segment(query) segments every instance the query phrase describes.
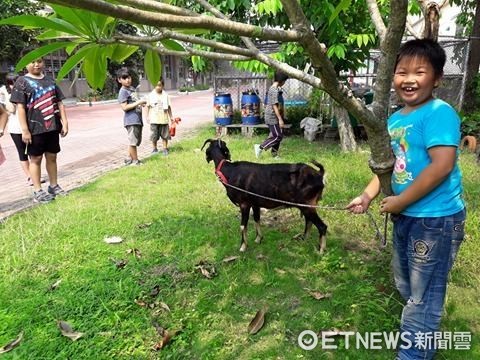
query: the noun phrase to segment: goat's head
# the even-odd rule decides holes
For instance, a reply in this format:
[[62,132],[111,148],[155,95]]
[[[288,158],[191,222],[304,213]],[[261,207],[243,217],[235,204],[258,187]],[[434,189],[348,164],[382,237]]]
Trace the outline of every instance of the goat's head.
[[228,148],[227,147],[225,142],[219,139],[207,139],[204,143],[201,149],[202,151],[205,146],[208,142],[210,144],[206,150],[206,158],[207,162],[209,162],[214,159],[214,150],[218,150],[222,157],[227,160],[231,160],[230,152]]

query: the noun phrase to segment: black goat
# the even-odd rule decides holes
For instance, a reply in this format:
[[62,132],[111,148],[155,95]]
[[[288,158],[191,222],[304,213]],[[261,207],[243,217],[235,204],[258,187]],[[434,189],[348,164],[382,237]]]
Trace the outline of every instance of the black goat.
[[[230,162],[230,153],[224,141],[207,139],[202,147],[202,151],[206,144],[211,143],[206,150],[206,162],[214,161],[217,175],[226,188],[227,195],[234,204],[240,207],[241,213],[241,244],[240,251],[245,251],[247,247],[247,230],[250,208],[253,208],[253,216],[255,221],[256,237],[255,241],[259,243],[262,238],[260,226],[260,208],[297,207],[305,218],[305,228],[302,237],[306,238],[309,234],[312,223],[316,226],[319,232],[319,250],[322,254],[326,246],[325,238],[327,227],[317,214],[315,207],[321,197],[324,186],[323,180],[324,168],[320,163],[313,161],[311,162],[320,169],[318,171],[310,166],[302,163],[290,164],[283,163],[267,164],[261,164],[243,161]],[[294,204],[303,204],[307,206],[299,206]]]

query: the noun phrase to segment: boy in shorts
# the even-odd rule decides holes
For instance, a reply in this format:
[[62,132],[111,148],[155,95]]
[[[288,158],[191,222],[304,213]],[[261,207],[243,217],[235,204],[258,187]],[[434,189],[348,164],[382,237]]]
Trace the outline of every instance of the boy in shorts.
[[147,101],[147,120],[150,124],[151,132],[151,139],[153,147],[152,154],[158,153],[157,143],[160,138],[162,138],[163,148],[163,155],[165,156],[169,154],[168,145],[168,140],[171,139],[169,131],[169,124],[171,124],[173,118],[171,109],[170,100],[168,94],[163,90],[164,86],[162,78],[157,84],[154,90],[149,95]]
[[124,113],[124,126],[127,130],[129,143],[128,152],[129,158],[124,162],[128,165],[142,165],[142,162],[138,158],[137,147],[141,144],[142,138],[143,121],[142,120],[142,106],[146,104],[146,100],[139,100],[135,88],[132,87],[132,79],[128,69],[122,68],[117,73],[117,81],[122,85],[119,91],[118,100]]
[[[67,194],[57,183],[57,155],[60,151],[59,136],[65,137],[68,133],[68,123],[65,108],[62,101],[65,97],[53,79],[46,76],[43,72],[44,64],[43,59],[37,59],[26,66],[27,74],[17,79],[12,90],[10,102],[17,104],[17,114],[22,133],[22,140],[26,145],[26,152],[30,158],[29,170],[34,190],[33,201],[40,203],[46,203],[54,200],[57,195],[63,196]],[[43,157],[45,157],[49,183],[47,193],[41,188],[41,165]]]

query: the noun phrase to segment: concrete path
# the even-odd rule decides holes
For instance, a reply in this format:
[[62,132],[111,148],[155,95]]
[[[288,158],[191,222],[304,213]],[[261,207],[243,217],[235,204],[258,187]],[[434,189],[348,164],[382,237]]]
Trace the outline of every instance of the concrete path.
[[[91,181],[105,172],[124,166],[124,160],[127,156],[127,136],[123,124],[123,113],[118,102],[109,104],[77,105],[67,107],[67,115],[69,122],[69,134],[61,140],[61,151],[58,157],[59,183],[65,190],[71,190]],[[0,140],[1,145],[7,159],[5,163],[0,166],[0,220],[4,219],[10,215],[33,205],[32,196],[32,187],[27,186],[25,177],[21,169],[16,150],[12,140],[9,134],[5,134]],[[175,143],[192,133],[196,128],[213,122],[213,91],[202,91],[183,95],[175,93],[170,93],[172,104],[173,115],[182,119],[172,143],[173,147]],[[139,159],[145,158],[151,154],[151,144],[149,140],[150,130],[148,125],[144,127],[142,144],[139,148]],[[42,176],[47,176],[43,160]],[[48,184],[43,184],[45,189]]]

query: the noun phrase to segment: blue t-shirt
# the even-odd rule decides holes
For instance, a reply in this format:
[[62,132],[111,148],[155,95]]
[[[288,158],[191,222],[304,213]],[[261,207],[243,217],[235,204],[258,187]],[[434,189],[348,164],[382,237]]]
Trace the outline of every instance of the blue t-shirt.
[[[402,114],[400,110],[391,115],[388,121],[388,129],[391,139],[391,145],[396,159],[392,179],[392,189],[395,195],[400,194],[411,185],[414,180],[431,162],[428,149],[435,146],[453,146],[457,148],[457,158],[460,139],[460,120],[455,110],[447,103],[438,99],[434,99],[407,114]],[[461,211],[464,207],[463,197],[462,176],[457,162],[453,169],[443,182],[426,195],[403,210],[402,214],[414,217],[438,217],[451,215]]]
[[[142,106],[138,106],[135,108],[124,112],[124,126],[133,125],[143,125],[142,116]],[[122,86],[119,91],[118,100],[119,104],[126,102],[129,104],[133,103],[139,100],[134,88],[126,88]]]

